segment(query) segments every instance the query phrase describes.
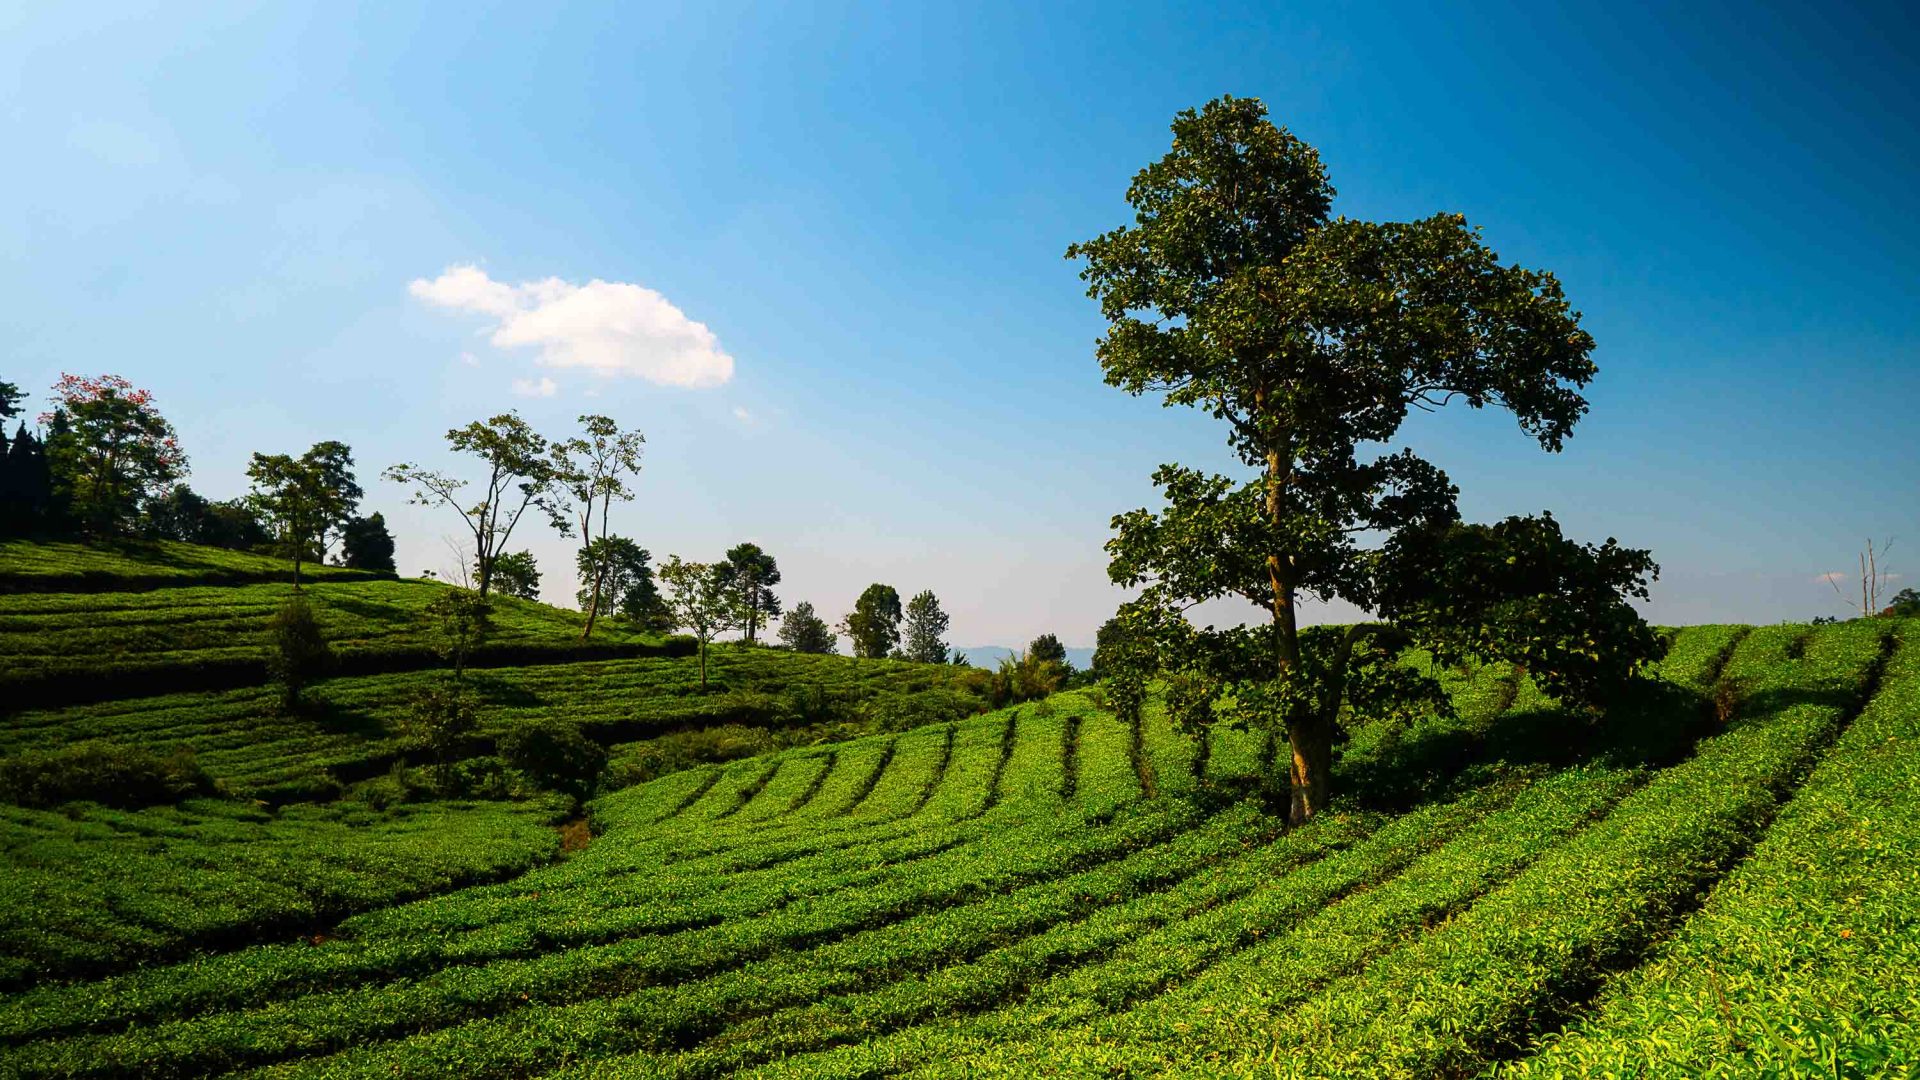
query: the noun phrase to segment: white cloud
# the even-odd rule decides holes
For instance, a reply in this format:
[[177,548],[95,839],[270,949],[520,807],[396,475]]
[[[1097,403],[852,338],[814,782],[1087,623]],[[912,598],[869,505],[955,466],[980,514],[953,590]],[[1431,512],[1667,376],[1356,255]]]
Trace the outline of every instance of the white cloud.
[[540,365],[563,368],[583,368],[605,377],[637,376],[658,384],[695,388],[721,385],[732,378],[734,363],[707,325],[692,320],[660,294],[637,284],[596,279],[580,286],[554,278],[511,285],[494,281],[478,266],[450,266],[436,280],[416,279],[408,285],[410,294],[430,304],[489,316],[496,321],[489,340],[499,348],[538,347]]
[[1837,583],[1848,579],[1848,575],[1843,572],[1827,572],[1817,576],[1813,579],[1813,583]]
[[512,385],[512,390],[516,395],[524,397],[551,397],[557,394],[558,386],[551,378],[543,377],[536,381],[528,379],[514,379]]
[[460,355],[460,360],[464,365],[474,367],[480,366],[480,361],[471,351],[463,351]]
[[745,408],[741,406],[733,406],[732,411],[733,416],[744,424],[752,424],[754,419],[753,415]]

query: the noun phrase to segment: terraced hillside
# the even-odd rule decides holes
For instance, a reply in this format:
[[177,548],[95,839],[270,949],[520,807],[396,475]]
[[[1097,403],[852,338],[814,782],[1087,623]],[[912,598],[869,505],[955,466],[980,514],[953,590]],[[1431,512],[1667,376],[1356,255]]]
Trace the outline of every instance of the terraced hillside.
[[1563,714],[1513,670],[1449,674],[1456,717],[1355,733],[1338,764],[1343,807],[1290,831],[1256,797],[1271,744],[1229,732],[1198,748],[1152,710],[1132,729],[1077,693],[976,717],[689,770],[602,797],[590,807],[597,838],[565,861],[301,930],[212,943],[190,958],[77,981],[47,981],[0,998],[0,1074],[24,1076],[298,1076],[1467,1075],[1902,1075],[1920,1047],[1920,907],[1920,625],[1880,619],[1817,629],[1699,627],[1679,632],[1656,690],[1596,723]]

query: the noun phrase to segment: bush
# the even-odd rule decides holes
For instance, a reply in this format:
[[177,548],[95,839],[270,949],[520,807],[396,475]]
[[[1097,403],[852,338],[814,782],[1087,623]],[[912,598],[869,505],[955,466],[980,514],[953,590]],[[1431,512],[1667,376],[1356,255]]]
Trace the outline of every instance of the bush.
[[182,750],[163,758],[143,749],[102,742],[88,742],[46,751],[29,751],[0,760],[0,799],[24,807],[44,808],[72,801],[91,801],[114,807],[133,808],[176,802],[186,797],[214,793],[214,784],[195,762],[191,751]]
[[323,676],[334,666],[335,659],[311,607],[304,594],[297,592],[283,603],[269,622],[270,642],[267,658],[268,673],[282,689],[281,706],[284,712],[293,712],[299,706],[304,688]]
[[409,729],[440,765],[445,765],[459,746],[478,728],[477,706],[474,695],[458,682],[442,682],[428,685],[417,692],[409,703]]
[[546,724],[516,728],[500,738],[500,753],[506,764],[525,773],[542,786],[569,794],[583,800],[590,796],[607,761],[607,750],[584,736],[576,725],[562,720]]

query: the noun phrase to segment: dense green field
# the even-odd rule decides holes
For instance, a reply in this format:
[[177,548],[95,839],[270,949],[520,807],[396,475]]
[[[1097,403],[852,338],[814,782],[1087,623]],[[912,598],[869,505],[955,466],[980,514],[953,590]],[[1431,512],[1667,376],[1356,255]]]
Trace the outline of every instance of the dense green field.
[[[1076,693],[1000,712],[684,771],[597,799],[592,846],[556,863],[532,840],[537,804],[433,807],[472,836],[434,850],[488,851],[492,862],[434,863],[429,835],[344,804],[278,814],[287,852],[357,828],[392,841],[359,857],[418,860],[417,874],[373,872],[398,905],[371,888],[272,921],[270,888],[287,879],[272,850],[235,872],[266,884],[205,922],[261,932],[206,931],[198,955],[80,981],[53,981],[0,998],[0,1074],[25,1076],[378,1075],[528,1076],[1233,1075],[1897,1075],[1916,1066],[1920,1015],[1920,671],[1920,626],[1880,620],[1827,627],[1682,630],[1662,672],[1668,690],[1595,723],[1564,715],[1510,669],[1447,674],[1457,717],[1357,733],[1338,765],[1345,807],[1290,832],[1252,794],[1269,747],[1249,734],[1221,733],[1200,753],[1153,709],[1134,731]],[[622,701],[657,660],[490,672],[531,695],[523,716]],[[35,716],[10,739],[54,723],[158,739],[194,707],[179,700],[152,715],[97,707]],[[166,916],[104,903],[86,932],[104,951]],[[231,828],[192,803],[140,813],[156,831]],[[48,836],[82,867],[89,835],[112,815],[88,809]],[[405,677],[361,680],[370,712]],[[792,663],[801,658],[740,652],[723,664]],[[510,880],[442,890],[538,863]],[[354,912],[320,930],[290,924]]]
[[[0,807],[0,1076],[85,1076],[1366,1076],[1906,1075],[1920,1063],[1920,623],[1877,619],[1828,627],[1698,627],[1677,631],[1657,685],[1599,719],[1569,715],[1508,666],[1440,672],[1454,715],[1355,731],[1338,758],[1339,808],[1291,831],[1273,811],[1274,742],[1223,728],[1200,744],[1173,732],[1157,706],[1129,728],[1082,691],[987,714],[964,672],[948,667],[719,647],[704,693],[692,658],[552,656],[470,674],[482,721],[446,772],[430,765],[409,722],[409,700],[445,674],[413,668],[327,680],[310,711],[284,716],[260,685],[0,712],[0,770],[84,745],[190,757],[203,787],[177,805]],[[116,671],[169,670],[259,651],[261,625],[286,584],[245,583],[0,596],[0,647],[52,678],[82,677],[114,641]],[[571,799],[513,781],[475,797],[445,790],[443,777],[499,774],[502,737],[565,720],[614,753],[584,823]],[[326,580],[308,588],[341,652],[420,649],[418,609],[431,583]],[[507,604],[507,633],[528,644],[570,639],[573,614]]]
[[[292,581],[292,564],[286,559],[170,541],[123,541],[108,545],[73,542],[0,539],[0,593],[31,592],[119,591],[177,585]],[[303,567],[303,578],[333,581],[390,579],[391,575],[308,564]]]

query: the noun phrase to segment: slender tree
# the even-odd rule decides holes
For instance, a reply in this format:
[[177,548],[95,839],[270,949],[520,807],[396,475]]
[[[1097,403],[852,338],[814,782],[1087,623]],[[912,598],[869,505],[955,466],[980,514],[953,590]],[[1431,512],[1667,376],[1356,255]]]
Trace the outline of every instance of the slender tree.
[[171,424],[157,411],[150,391],[136,388],[120,376],[104,375],[93,379],[65,374],[54,387],[54,408],[39,418],[47,430],[45,449],[55,498],[65,504],[75,523],[88,533],[103,535],[123,532],[132,526],[146,500],[161,496],[187,472],[187,460]]
[[0,532],[21,535],[44,531],[54,524],[54,501],[51,475],[43,444],[22,422],[5,453],[4,485],[0,487]]
[[315,444],[303,456],[253,454],[247,472],[254,488],[249,499],[256,510],[275,526],[285,552],[294,564],[294,585],[299,588],[301,567],[305,561],[322,561],[333,536],[350,520],[363,492],[353,477],[351,450],[344,444],[333,440]]
[[[1225,716],[1287,737],[1293,820],[1307,819],[1327,805],[1336,726],[1344,716],[1391,715],[1438,700],[1437,687],[1392,662],[1406,631],[1445,623],[1433,618],[1386,619],[1338,631],[1298,627],[1299,597],[1342,598],[1385,615],[1548,608],[1561,620],[1530,634],[1502,621],[1447,639],[1483,658],[1519,658],[1532,640],[1533,673],[1579,666],[1584,653],[1611,653],[1629,673],[1660,648],[1626,603],[1654,568],[1643,552],[1575,546],[1533,518],[1496,534],[1460,532],[1453,484],[1410,450],[1382,452],[1410,412],[1455,402],[1505,407],[1545,450],[1558,450],[1587,405],[1577,390],[1593,377],[1592,343],[1551,274],[1502,264],[1457,214],[1402,224],[1331,218],[1332,187],[1313,148],[1271,123],[1259,101],[1226,97],[1175,117],[1172,151],[1137,174],[1127,194],[1136,221],[1068,249],[1109,324],[1095,351],[1109,385],[1199,409],[1225,423],[1228,446],[1251,476],[1220,476],[1166,464],[1153,477],[1167,503],[1160,514],[1141,509],[1115,517],[1109,576],[1143,593],[1120,614],[1133,647],[1115,702],[1136,709],[1148,677],[1162,677],[1175,720],[1196,731]],[[1195,629],[1183,616],[1194,603],[1237,595],[1266,610],[1270,623],[1225,631]],[[1499,541],[1532,542],[1540,574],[1503,576],[1475,560],[1504,556]],[[1463,579],[1490,592],[1461,601],[1448,581],[1408,578],[1424,559],[1470,571]],[[1557,608],[1522,590],[1563,580],[1586,590]],[[1362,539],[1383,534],[1406,542],[1369,552]]]
[[836,650],[836,641],[831,627],[818,616],[811,602],[803,601],[795,605],[783,618],[779,632],[779,639],[784,647],[796,652],[814,654],[833,654]]
[[387,479],[413,487],[410,502],[417,505],[444,505],[456,511],[471,535],[480,596],[488,593],[496,560],[527,510],[537,508],[564,537],[571,530],[555,488],[557,481],[545,438],[534,432],[516,413],[510,412],[446,432],[447,443],[457,452],[477,457],[487,472],[477,502],[463,503],[461,493],[469,482],[407,462],[391,466],[381,474]]
[[852,639],[854,655],[861,658],[885,658],[898,646],[902,610],[899,595],[893,587],[877,583],[869,586],[857,600],[854,610],[845,617],[838,631]]
[[583,572],[590,572],[593,579],[583,591],[586,617],[581,640],[589,639],[601,608],[603,578],[612,570],[601,556],[615,553],[605,542],[609,537],[609,514],[612,500],[630,501],[635,497],[623,478],[639,473],[644,437],[639,431],[622,432],[609,417],[595,414],[577,417],[585,434],[554,444],[551,453],[556,486],[567,496],[577,521],[582,546],[579,555]]
[[576,600],[583,611],[596,602],[591,591],[598,581],[598,608],[644,630],[662,632],[671,629],[671,620],[656,584],[650,553],[627,537],[609,536],[594,541],[589,550],[583,548],[577,556],[577,572],[581,587]]
[[912,598],[905,607],[903,651],[906,659],[926,663],[947,663],[950,649],[944,640],[950,621],[933,592],[923,591]]
[[735,624],[742,632],[745,641],[750,644],[756,643],[758,629],[770,619],[780,617],[781,604],[771,587],[780,583],[781,575],[774,558],[754,543],[742,543],[729,550],[719,568],[727,589],[733,599]]
[[658,576],[665,588],[665,598],[674,626],[685,629],[695,637],[698,647],[701,687],[704,692],[708,682],[708,648],[715,636],[733,627],[736,612],[719,565],[684,561],[675,555],[659,568]]

